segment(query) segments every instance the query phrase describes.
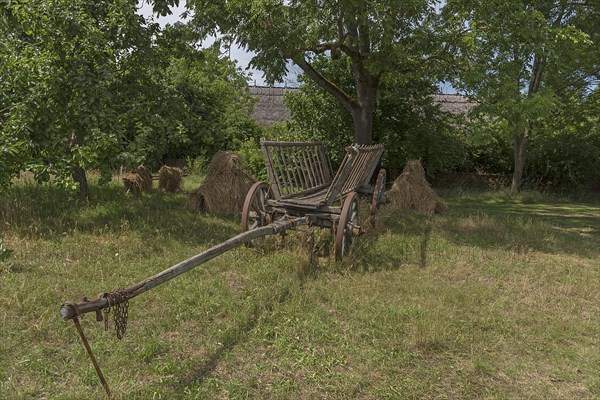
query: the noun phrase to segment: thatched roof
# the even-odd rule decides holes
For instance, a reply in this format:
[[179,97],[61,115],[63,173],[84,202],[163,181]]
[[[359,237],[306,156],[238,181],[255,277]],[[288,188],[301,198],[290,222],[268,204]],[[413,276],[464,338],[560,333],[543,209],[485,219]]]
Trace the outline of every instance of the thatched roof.
[[[286,121],[290,118],[290,111],[283,102],[285,94],[292,92],[298,92],[300,88],[265,87],[257,86],[251,86],[249,89],[251,95],[257,97],[257,102],[255,103],[252,116],[260,125],[267,126]],[[465,96],[457,94],[438,94],[433,96],[433,103],[440,106],[441,111],[457,115],[466,114],[473,108],[474,103]]]
[[456,115],[464,115],[468,113],[475,105],[475,103],[467,98],[466,96],[458,94],[437,94],[433,96],[433,104],[438,105],[443,113],[444,112]]
[[299,91],[298,88],[264,87],[252,86],[249,89],[251,95],[255,96],[258,99],[254,106],[252,116],[260,125],[267,126],[286,121],[290,118],[290,111],[286,105],[282,102],[286,93]]

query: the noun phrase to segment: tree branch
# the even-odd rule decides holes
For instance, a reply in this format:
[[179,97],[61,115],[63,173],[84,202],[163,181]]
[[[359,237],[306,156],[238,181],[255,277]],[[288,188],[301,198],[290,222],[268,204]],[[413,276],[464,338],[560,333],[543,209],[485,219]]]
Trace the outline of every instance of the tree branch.
[[312,65],[301,56],[298,56],[291,58],[303,71],[305,73],[327,92],[334,96],[350,113],[354,108],[358,107],[357,102],[349,96],[341,89],[336,85],[324,77],[324,76],[314,69]]
[[532,74],[530,79],[528,91],[528,96],[532,96],[533,94],[538,93],[541,82],[541,79],[543,74],[545,62],[542,56],[537,53],[534,58],[534,62],[532,70]]
[[351,48],[339,42],[326,42],[313,47],[306,47],[302,49],[305,52],[312,52],[316,54],[322,54],[327,51],[335,52],[336,51],[341,51],[348,55],[349,57],[353,58],[359,55]]

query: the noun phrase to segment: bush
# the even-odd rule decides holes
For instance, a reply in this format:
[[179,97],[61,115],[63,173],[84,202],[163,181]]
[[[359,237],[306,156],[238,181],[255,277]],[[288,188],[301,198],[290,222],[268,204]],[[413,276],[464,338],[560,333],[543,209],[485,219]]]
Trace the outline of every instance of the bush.
[[246,172],[254,177],[259,181],[267,181],[267,174],[261,149],[258,140],[254,139],[250,139],[240,143],[238,147],[235,151],[245,160],[245,164],[244,168]]
[[529,162],[526,167],[527,176],[536,176],[546,185],[552,189],[570,191],[580,189],[595,182],[600,181],[600,135],[589,132],[583,132],[575,130],[566,130],[551,134],[534,136],[530,141]]

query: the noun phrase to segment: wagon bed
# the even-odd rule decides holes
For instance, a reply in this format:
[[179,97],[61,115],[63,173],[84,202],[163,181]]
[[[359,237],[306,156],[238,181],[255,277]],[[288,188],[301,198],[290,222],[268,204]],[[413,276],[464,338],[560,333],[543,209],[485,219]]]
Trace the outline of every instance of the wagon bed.
[[369,191],[369,181],[383,152],[383,145],[354,145],[346,147],[346,154],[335,176],[332,175],[329,161],[323,142],[281,142],[261,140],[261,146],[269,179],[269,183],[273,191],[274,200],[283,205],[295,206],[313,209],[325,206],[330,206],[351,192],[360,190]]
[[258,182],[250,190],[246,198],[242,215],[242,231],[251,230],[282,218],[297,217],[308,217],[312,225],[333,229],[336,233],[336,258],[341,259],[349,249],[353,234],[360,229],[358,225],[358,192],[374,193],[373,202],[377,207],[380,202],[385,180],[385,170],[381,170],[375,190],[368,184],[383,153],[383,146],[379,144],[371,145],[351,145],[346,148],[346,153],[337,172],[333,175],[324,144],[320,142],[292,142],[270,141],[261,139],[261,145],[269,182]]

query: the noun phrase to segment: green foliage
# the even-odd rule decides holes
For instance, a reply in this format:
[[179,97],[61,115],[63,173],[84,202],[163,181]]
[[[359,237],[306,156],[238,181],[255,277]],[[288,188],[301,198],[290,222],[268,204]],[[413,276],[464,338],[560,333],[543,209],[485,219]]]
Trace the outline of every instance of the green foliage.
[[[195,25],[199,28],[228,35],[238,44],[255,53],[250,64],[264,71],[267,81],[272,83],[284,77],[291,62],[303,70],[306,77],[332,96],[343,106],[343,112],[352,115],[353,141],[360,143],[371,143],[373,139],[372,124],[378,89],[382,78],[388,74],[429,76],[442,51],[435,47],[436,39],[430,27],[435,13],[434,2],[429,0],[416,0],[408,2],[386,2],[367,0],[359,2],[346,0],[335,2],[265,0],[244,1],[239,0],[195,0],[187,2],[195,11]],[[338,78],[340,71],[352,85],[341,85]]]
[[464,135],[465,139],[466,151],[468,155],[467,161],[461,170],[464,172],[472,172],[498,174],[510,174],[512,170],[513,142],[512,134],[505,119],[496,118],[483,114],[466,121],[463,126],[465,131]]
[[10,2],[3,4],[0,17],[4,22],[0,27],[0,76],[4,84],[1,90],[0,101],[5,107],[2,129],[2,142],[11,137],[26,145],[21,146],[18,163],[11,169],[12,173],[24,168],[34,172],[38,180],[48,180],[52,173],[58,178],[54,181],[71,188],[70,176],[75,166],[86,168],[101,168],[116,152],[120,140],[118,128],[119,112],[114,88],[121,83],[120,76],[134,59],[149,46],[154,27],[143,25],[143,20],[137,15],[135,2],[126,1],[106,2],[47,0],[34,2]]
[[[406,76],[389,75],[382,81],[379,91],[378,106],[374,116],[374,140],[385,145],[383,164],[392,175],[399,174],[407,159],[421,159],[429,174],[434,175],[439,172],[453,170],[463,165],[467,156],[465,152],[465,138],[459,134],[451,117],[442,113],[432,103],[433,86],[424,79],[414,78],[408,81]],[[313,82],[305,81],[299,92],[286,95],[286,103],[290,108],[293,116],[289,126],[295,137],[301,140],[321,140],[326,142],[333,164],[338,165],[344,154],[344,148],[352,142],[352,119],[332,96],[322,91]],[[337,77],[339,85],[343,85],[346,78],[345,73],[339,73]],[[350,86],[351,82],[344,83]]]
[[255,139],[250,139],[239,143],[236,152],[240,154],[246,162],[245,167],[248,173],[260,181],[267,181],[268,179],[261,148],[259,142]]
[[542,133],[531,140],[530,163],[528,167],[529,174],[540,178],[543,184],[553,189],[566,190],[577,190],[600,181],[600,127],[596,104],[598,93],[594,93],[583,100],[571,98],[563,98],[560,111],[539,127]]
[[[108,180],[111,167],[129,166],[143,162],[156,165],[161,159],[208,156],[219,149],[232,146],[233,142],[253,136],[258,128],[249,117],[251,100],[247,92],[245,77],[232,62],[221,57],[217,47],[201,50],[197,48],[198,34],[180,24],[161,30],[157,24],[149,23],[137,13],[137,1],[43,0],[44,1],[0,2],[0,156],[0,185],[8,185],[12,177],[24,169],[33,172],[38,181],[49,181],[72,190],[78,189],[71,177],[77,169],[99,169]],[[169,0],[155,3],[157,11],[163,14],[178,1]]]
[[593,78],[598,76],[598,41],[599,33],[598,14],[599,8],[595,2],[581,8],[573,3],[554,0],[537,1],[521,0],[496,0],[492,1],[472,0],[451,0],[446,3],[443,14],[457,32],[464,32],[455,51],[457,58],[453,76],[455,86],[474,96],[478,102],[480,111],[489,114],[493,120],[502,118],[514,139],[514,179],[513,192],[518,190],[527,152],[528,141],[538,142],[538,152],[552,142],[537,136],[552,135],[552,131],[545,128],[560,110],[565,97],[582,96],[596,85]]
[[162,49],[163,54],[167,57],[165,69],[155,71],[150,78],[157,91],[162,95],[163,99],[149,99],[148,104],[153,111],[137,110],[130,117],[126,128],[129,140],[128,147],[129,153],[137,159],[155,163],[164,158],[183,158],[203,156],[208,158],[221,149],[231,148],[236,141],[256,136],[259,126],[250,118],[252,99],[248,93],[245,76],[237,70],[234,63],[226,59],[220,58],[218,47],[211,47],[184,57],[169,56],[168,49]]
[[543,184],[555,189],[564,190],[576,190],[595,182],[600,182],[600,135],[577,131],[565,131],[537,137],[531,141],[529,175],[540,178]]

